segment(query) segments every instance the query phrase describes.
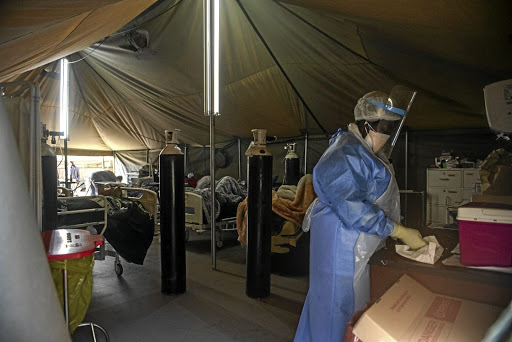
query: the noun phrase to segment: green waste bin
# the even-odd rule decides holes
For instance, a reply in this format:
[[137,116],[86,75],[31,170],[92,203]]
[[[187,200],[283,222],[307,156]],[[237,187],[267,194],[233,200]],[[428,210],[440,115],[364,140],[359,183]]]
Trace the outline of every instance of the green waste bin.
[[56,261],[49,262],[51,272],[59,297],[62,308],[63,306],[63,270],[67,269],[68,297],[69,329],[71,335],[74,331],[83,320],[87,311],[92,295],[92,271],[94,264],[94,254],[88,256],[80,258]]

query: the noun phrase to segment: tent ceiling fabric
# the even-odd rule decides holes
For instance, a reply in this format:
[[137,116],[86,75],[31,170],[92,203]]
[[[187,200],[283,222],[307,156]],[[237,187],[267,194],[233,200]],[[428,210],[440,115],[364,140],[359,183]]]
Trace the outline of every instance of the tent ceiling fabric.
[[[419,92],[406,124],[413,129],[471,128],[486,127],[482,89],[487,84],[512,77],[512,51],[510,39],[509,1],[440,1],[388,1],[384,7],[377,1],[288,0],[284,2],[268,0],[223,0],[221,4],[221,114],[216,121],[217,141],[228,140],[234,136],[249,137],[251,128],[266,128],[269,135],[296,136],[306,132],[312,134],[331,133],[353,121],[353,108],[359,97],[372,90],[390,91],[395,84],[404,84]],[[87,57],[71,66],[71,105],[72,123],[70,147],[75,149],[116,150],[158,149],[162,146],[164,129],[180,128],[183,142],[202,145],[208,144],[209,118],[203,115],[202,0],[168,0],[159,2],[143,14],[104,40],[69,57],[71,62]],[[12,79],[36,80],[42,84],[42,119],[52,128],[58,128],[58,67],[53,64],[38,68]],[[2,75],[18,74],[24,69],[13,63],[7,68],[0,68]],[[91,9],[84,3],[74,16]],[[126,2],[143,4],[128,0],[108,3],[112,6]],[[47,20],[60,24],[62,17]],[[5,35],[21,34],[14,29]],[[2,32],[0,42],[8,41]]]
[[3,1],[0,8],[0,81],[4,81],[12,76],[34,68],[81,50],[89,46],[120,28],[152,4],[156,0],[81,0],[73,1],[51,0],[24,0],[22,1]]

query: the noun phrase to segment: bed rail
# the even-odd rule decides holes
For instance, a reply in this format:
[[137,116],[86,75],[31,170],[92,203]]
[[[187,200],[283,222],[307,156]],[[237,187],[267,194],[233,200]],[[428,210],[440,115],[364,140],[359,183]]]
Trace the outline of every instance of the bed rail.
[[[100,196],[69,197],[59,197],[58,199],[61,201],[70,201],[87,198],[90,199],[95,198],[99,198],[103,199],[103,206],[99,208],[95,208],[74,210],[67,210],[67,206],[64,211],[57,212],[58,216],[59,216],[88,213],[95,212],[103,212],[105,218],[101,221],[86,222],[78,224],[60,226],[59,229],[73,229],[97,225],[103,225],[101,230],[100,235],[103,235],[107,227],[107,202],[105,196],[98,195]],[[101,205],[98,201],[97,203]]]

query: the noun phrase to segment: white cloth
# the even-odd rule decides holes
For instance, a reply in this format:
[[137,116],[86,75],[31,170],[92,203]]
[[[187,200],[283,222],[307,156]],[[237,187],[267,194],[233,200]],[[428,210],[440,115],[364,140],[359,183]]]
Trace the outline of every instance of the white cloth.
[[405,245],[396,245],[395,247],[398,254],[405,257],[416,261],[430,264],[434,264],[441,256],[444,250],[444,249],[438,242],[435,236],[428,236],[423,238],[424,241],[427,242],[427,245],[417,250],[411,250],[409,246]]

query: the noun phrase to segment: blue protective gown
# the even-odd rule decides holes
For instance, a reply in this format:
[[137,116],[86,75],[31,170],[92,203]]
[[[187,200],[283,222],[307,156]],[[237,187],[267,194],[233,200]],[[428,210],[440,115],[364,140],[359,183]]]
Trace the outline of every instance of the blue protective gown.
[[[378,158],[357,133],[339,131],[331,140],[330,145],[314,168],[313,175],[314,188],[319,198],[311,209],[310,236],[310,285],[295,337],[295,341],[342,341],[346,325],[355,311],[354,286],[355,254],[354,247],[362,233],[375,235],[379,237],[370,236],[380,242],[393,231],[393,221],[378,205],[378,200],[383,198],[395,208],[398,201],[396,181],[382,160]],[[392,195],[388,189],[391,181],[394,186]],[[370,248],[368,258],[376,250]]]

